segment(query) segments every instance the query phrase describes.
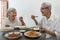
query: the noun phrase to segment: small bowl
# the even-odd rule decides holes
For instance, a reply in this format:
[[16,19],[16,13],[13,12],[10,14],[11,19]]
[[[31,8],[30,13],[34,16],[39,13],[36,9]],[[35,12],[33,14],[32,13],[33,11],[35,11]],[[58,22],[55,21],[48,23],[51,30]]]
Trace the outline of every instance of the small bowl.
[[26,30],[18,30],[23,33],[24,32],[26,32]]

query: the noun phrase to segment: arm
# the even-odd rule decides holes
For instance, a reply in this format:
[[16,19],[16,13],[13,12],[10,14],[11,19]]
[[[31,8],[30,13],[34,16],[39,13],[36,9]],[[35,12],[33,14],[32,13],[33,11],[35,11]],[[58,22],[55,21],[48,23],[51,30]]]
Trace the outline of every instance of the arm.
[[55,31],[51,31],[46,29],[45,32],[53,36],[56,36]]
[[45,28],[44,29],[41,25],[40,30],[42,33],[47,33],[53,36],[56,36],[55,31],[51,31]]
[[23,17],[20,17],[19,19],[22,24],[22,26],[25,26],[26,25],[23,20]]
[[37,20],[36,20],[34,15],[31,16],[31,17],[34,21],[36,25],[38,24]]
[[57,39],[58,40],[60,40],[60,19],[58,19],[56,24],[55,27],[55,32]]

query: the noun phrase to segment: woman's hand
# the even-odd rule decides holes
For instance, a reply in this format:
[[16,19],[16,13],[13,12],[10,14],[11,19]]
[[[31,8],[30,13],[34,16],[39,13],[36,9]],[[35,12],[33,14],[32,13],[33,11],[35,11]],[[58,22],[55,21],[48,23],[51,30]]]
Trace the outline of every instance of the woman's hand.
[[22,24],[22,26],[26,26],[22,16],[19,18],[19,19]]
[[33,19],[35,19],[35,16],[33,15],[30,17]]
[[46,33],[47,29],[41,26],[40,25],[40,30],[42,33]]
[[52,31],[42,27],[41,25],[40,30],[42,33],[47,33],[53,36],[56,36],[55,31],[52,30]]
[[19,20],[22,21],[23,19],[22,15],[20,18],[19,16]]
[[38,22],[35,18],[37,16],[32,15],[31,17],[34,21],[37,26]]

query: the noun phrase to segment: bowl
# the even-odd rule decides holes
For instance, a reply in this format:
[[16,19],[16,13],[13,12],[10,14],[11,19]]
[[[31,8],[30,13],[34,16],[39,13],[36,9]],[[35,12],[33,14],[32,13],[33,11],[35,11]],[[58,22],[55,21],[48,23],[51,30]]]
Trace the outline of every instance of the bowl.
[[0,30],[3,32],[10,31],[14,29],[11,27],[5,27]]
[[39,28],[31,28],[34,30],[39,30]]
[[27,31],[25,30],[18,30],[23,33]]
[[9,33],[5,33],[4,36],[5,38],[10,39],[17,39],[21,37],[22,35],[22,33],[18,32],[7,32]]

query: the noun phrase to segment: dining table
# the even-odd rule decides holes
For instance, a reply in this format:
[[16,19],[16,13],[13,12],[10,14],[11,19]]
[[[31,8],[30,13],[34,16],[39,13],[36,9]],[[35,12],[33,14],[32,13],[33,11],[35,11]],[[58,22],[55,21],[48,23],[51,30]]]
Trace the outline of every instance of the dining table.
[[[28,38],[28,37],[24,36],[24,34],[25,32],[22,32],[22,36],[19,39],[15,39],[15,40],[57,40],[57,38],[55,37],[46,38],[46,33],[41,33],[41,36],[37,38]],[[12,31],[13,32],[13,31],[19,31],[15,29],[10,31],[2,31],[0,30],[0,40],[9,40],[9,39],[7,39],[4,36],[5,33],[10,32]],[[26,30],[26,31],[30,31],[32,29],[26,28],[26,29],[19,29],[19,30]],[[37,31],[37,32],[40,32],[40,31]],[[35,31],[36,31],[36,30]]]

